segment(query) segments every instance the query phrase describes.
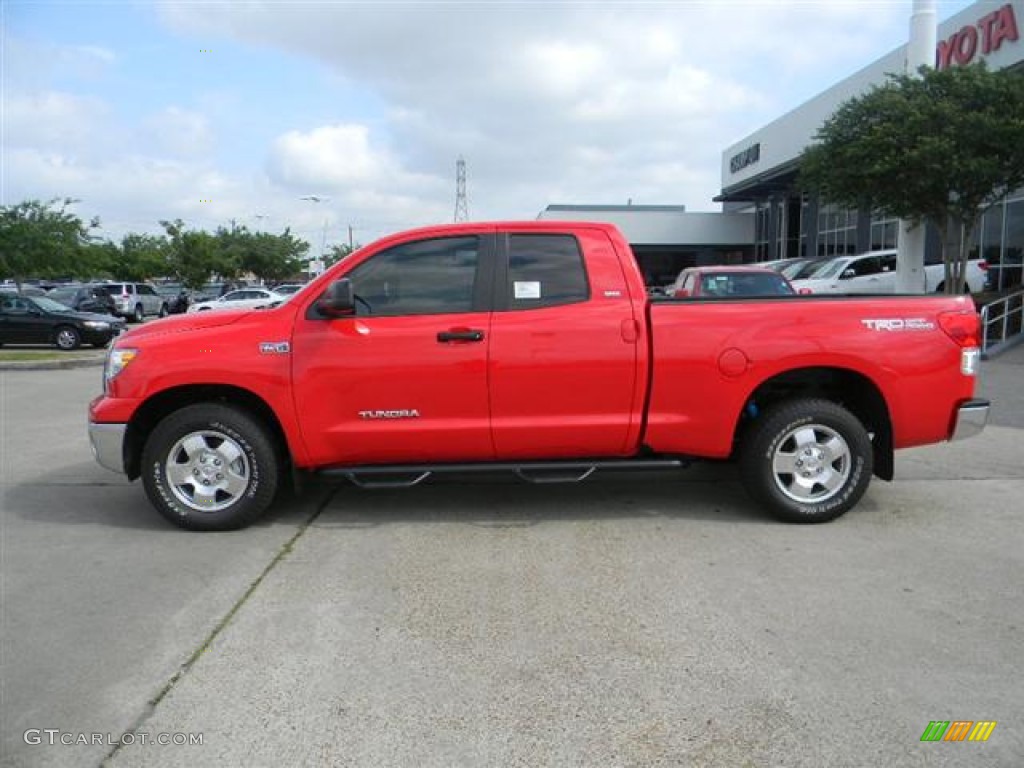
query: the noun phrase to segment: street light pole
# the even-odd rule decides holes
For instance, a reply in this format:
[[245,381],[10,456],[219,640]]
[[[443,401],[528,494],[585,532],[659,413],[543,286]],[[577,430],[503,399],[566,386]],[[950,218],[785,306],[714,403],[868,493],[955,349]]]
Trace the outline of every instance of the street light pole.
[[[326,241],[328,225],[328,218],[325,214],[322,232],[322,236],[320,258],[316,263],[318,264],[318,270],[317,274],[322,271],[326,256]],[[300,199],[312,202],[318,204],[328,202],[329,198],[317,195],[308,195],[300,197]],[[312,269],[308,270],[312,273]]]

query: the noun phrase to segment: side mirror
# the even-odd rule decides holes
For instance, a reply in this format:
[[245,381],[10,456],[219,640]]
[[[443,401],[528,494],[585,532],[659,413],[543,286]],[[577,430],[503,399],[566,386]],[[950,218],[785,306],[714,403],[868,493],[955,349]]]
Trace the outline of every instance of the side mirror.
[[686,298],[690,296],[690,292],[689,289],[685,289],[679,288],[681,289],[676,290],[674,294],[674,298]]
[[328,317],[343,317],[355,315],[355,298],[351,281],[347,278],[341,278],[330,283],[323,295],[317,300],[317,308],[324,315]]
[[853,268],[849,268],[844,270],[840,276],[840,279],[848,279],[852,278],[856,276],[856,272]]

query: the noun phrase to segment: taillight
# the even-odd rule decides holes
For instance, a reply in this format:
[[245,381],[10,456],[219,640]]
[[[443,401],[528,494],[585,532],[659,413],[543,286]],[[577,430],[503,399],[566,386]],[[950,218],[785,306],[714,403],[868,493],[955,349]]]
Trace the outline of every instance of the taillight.
[[980,260],[979,259],[978,264],[979,269],[983,271],[987,271],[989,268],[989,266],[986,260]]
[[956,343],[961,347],[960,372],[966,376],[976,376],[979,370],[981,353],[980,346],[980,323],[978,313],[967,310],[955,312],[943,312],[938,315],[938,322],[943,331]]
[[954,312],[943,312],[938,315],[938,322],[943,331],[961,347],[980,347],[980,324],[978,314],[972,311],[963,310]]
[[801,288],[798,290],[798,294],[801,295],[809,295],[813,294],[813,291],[809,288],[804,287],[806,288]]

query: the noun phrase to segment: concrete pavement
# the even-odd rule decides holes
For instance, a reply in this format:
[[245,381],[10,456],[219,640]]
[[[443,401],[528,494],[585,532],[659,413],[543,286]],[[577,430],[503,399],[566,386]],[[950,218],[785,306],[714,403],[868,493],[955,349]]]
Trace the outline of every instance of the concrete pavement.
[[[728,466],[544,488],[495,480],[449,481],[400,492],[315,487],[253,528],[229,534],[191,534],[169,527],[149,507],[141,488],[97,467],[89,456],[83,421],[85,403],[99,388],[97,371],[0,372],[2,644],[0,764],[13,766],[336,765],[370,766],[531,765],[859,766],[1010,765],[1024,752],[1024,695],[1018,668],[1024,645],[1020,583],[1024,534],[1018,499],[1024,494],[1024,436],[1012,398],[1020,392],[1024,357],[984,362],[981,392],[995,398],[994,425],[974,440],[901,452],[894,484],[875,482],[858,508],[829,526],[801,527],[775,524],[745,498]],[[999,723],[986,744],[922,744],[919,738],[930,720],[991,719]],[[113,737],[132,732],[133,744],[26,744],[26,729]],[[202,745],[143,746],[141,734],[200,735]]]
[[990,419],[990,423],[1024,429],[1024,343],[1015,346],[994,359],[983,362],[977,396],[990,398],[993,403]]

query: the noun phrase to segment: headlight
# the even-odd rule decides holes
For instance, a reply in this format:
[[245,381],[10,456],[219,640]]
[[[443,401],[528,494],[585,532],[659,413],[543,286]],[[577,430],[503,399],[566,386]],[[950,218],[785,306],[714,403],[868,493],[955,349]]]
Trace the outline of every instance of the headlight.
[[97,321],[84,321],[83,324],[86,327],[95,330],[109,330],[110,326],[109,322]]
[[123,348],[111,347],[108,352],[104,368],[104,384],[109,383],[135,359],[138,357],[139,350],[132,348]]

